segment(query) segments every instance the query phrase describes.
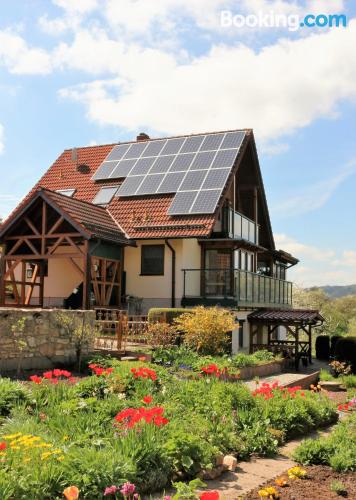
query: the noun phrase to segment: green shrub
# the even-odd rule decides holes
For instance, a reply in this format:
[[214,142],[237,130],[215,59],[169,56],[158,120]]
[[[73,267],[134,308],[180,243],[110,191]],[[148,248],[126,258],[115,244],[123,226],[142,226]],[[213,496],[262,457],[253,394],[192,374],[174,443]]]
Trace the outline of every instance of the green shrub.
[[228,333],[234,328],[235,324],[234,316],[229,310],[217,307],[206,308],[199,305],[192,310],[181,315],[174,320],[177,330],[182,332],[184,344],[196,351],[202,354],[207,354],[214,355],[223,353],[228,340]]
[[10,379],[4,378],[0,378],[0,415],[5,416],[9,415],[13,407],[18,404],[24,402],[28,400],[28,392],[23,384],[16,382],[11,381]]
[[151,347],[156,348],[168,347],[174,345],[175,345],[178,335],[176,329],[168,323],[164,322],[154,322],[149,324],[146,334],[146,338],[147,342]]
[[335,356],[337,360],[351,364],[353,369],[353,373],[356,373],[356,337],[348,336],[340,338],[336,343],[335,348]]
[[331,466],[334,470],[341,471],[356,471],[356,415],[354,412],[350,417],[338,423],[335,428],[329,436],[318,439],[319,440],[309,439],[305,440],[295,451],[293,457],[299,462],[305,465],[314,464],[323,464]]
[[189,309],[181,308],[151,308],[148,313],[148,321],[151,323],[161,321],[163,320],[171,325],[174,324],[174,320],[182,314],[189,312]]
[[315,346],[316,354],[316,358],[322,360],[328,360],[330,356],[330,339],[328,335],[320,335],[316,337]]
[[94,397],[102,399],[108,394],[109,386],[107,378],[102,376],[99,377],[95,376],[90,377],[84,378],[78,382],[76,386],[74,391],[75,395],[81,398],[85,398]]
[[331,373],[328,370],[322,369],[320,371],[319,377],[320,381],[333,381],[335,379]]
[[347,389],[351,389],[356,388],[356,375],[346,375],[348,376],[343,376],[342,379],[343,384]]

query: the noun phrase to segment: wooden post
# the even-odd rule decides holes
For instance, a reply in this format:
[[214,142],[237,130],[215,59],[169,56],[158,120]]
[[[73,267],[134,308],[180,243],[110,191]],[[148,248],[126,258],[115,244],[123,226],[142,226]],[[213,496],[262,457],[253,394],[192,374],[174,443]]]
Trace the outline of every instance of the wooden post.
[[41,253],[42,255],[46,254],[46,237],[45,239],[47,224],[47,208],[46,203],[43,199],[42,206],[42,226],[41,245]]
[[91,263],[90,265],[91,258],[89,252],[89,244],[87,240],[85,240],[84,244],[83,267],[83,291],[82,306],[83,310],[90,309],[89,298],[90,294],[91,272]]
[[295,367],[296,371],[299,371],[299,327],[295,327]]
[[309,348],[309,363],[312,364],[312,327],[310,324],[308,330]]

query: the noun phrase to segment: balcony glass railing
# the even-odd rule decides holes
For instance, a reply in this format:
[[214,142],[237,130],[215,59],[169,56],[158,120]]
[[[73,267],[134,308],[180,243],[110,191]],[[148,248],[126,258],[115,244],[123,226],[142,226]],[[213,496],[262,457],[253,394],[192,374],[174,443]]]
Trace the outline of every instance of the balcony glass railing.
[[292,283],[287,281],[237,269],[222,269],[183,269],[183,298],[201,298],[216,299],[227,298],[235,300],[237,306],[242,306],[247,305],[254,306],[281,305],[292,306]]
[[248,241],[257,245],[259,241],[259,226],[253,221],[247,217],[235,211],[230,208],[225,208],[225,213],[223,219],[223,232],[227,234],[231,238],[240,238]]

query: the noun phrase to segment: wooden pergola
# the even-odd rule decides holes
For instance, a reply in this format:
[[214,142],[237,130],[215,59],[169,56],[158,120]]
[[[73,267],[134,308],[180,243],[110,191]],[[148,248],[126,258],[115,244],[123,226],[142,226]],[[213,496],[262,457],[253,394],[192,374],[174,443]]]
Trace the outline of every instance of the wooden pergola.
[[[307,362],[312,363],[312,329],[322,325],[324,319],[317,310],[312,310],[292,309],[288,310],[284,309],[279,310],[275,309],[260,309],[249,314],[248,319],[251,325],[250,336],[250,354],[260,349],[266,349],[271,351],[276,354],[281,354],[285,357],[293,358],[295,363],[295,369],[298,370],[300,359],[304,358]],[[281,340],[275,337],[279,327],[284,327],[291,336],[293,340]],[[267,326],[267,343],[255,342],[256,336],[261,335],[261,327]],[[301,340],[301,335],[305,336],[307,340]]]
[[[13,217],[2,226],[0,233],[0,242],[2,246],[0,281],[0,306],[23,307],[44,307],[45,278],[49,261],[63,259],[68,261],[82,283],[82,309],[91,309],[91,292],[94,296],[95,306],[105,307],[114,301],[114,306],[119,306],[121,298],[122,254],[123,246],[132,244],[123,234],[104,208],[59,194],[51,191],[40,189],[22,204]],[[9,299],[9,291],[13,297]]]

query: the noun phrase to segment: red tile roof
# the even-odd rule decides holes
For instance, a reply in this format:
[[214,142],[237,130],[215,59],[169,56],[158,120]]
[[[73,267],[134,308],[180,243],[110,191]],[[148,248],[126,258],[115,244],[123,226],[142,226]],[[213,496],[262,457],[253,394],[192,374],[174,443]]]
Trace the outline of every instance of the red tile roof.
[[[114,198],[108,206],[107,210],[123,230],[128,238],[135,239],[142,238],[209,237],[215,221],[215,214],[203,215],[170,216],[167,212],[174,194],[159,195],[141,197],[121,198]],[[43,176],[19,206],[10,216],[6,223],[16,214],[25,200],[41,187],[53,191],[67,189],[75,189],[74,199],[92,202],[95,196],[103,185],[120,185],[120,181],[111,179],[107,181],[95,182],[91,179],[95,172],[112,149],[116,144],[93,146],[77,148],[78,160],[72,161],[72,150],[65,150]],[[88,173],[83,173],[76,167],[83,164],[89,167]],[[251,132],[246,129],[247,135]]]
[[108,212],[104,208],[85,201],[72,198],[55,192],[41,188],[31,194],[17,211],[13,218],[5,222],[1,228],[0,235],[6,233],[11,222],[16,218],[21,216],[23,212],[39,198],[43,199],[48,203],[72,224],[88,239],[93,237],[100,238],[117,243],[130,244],[120,228]]

